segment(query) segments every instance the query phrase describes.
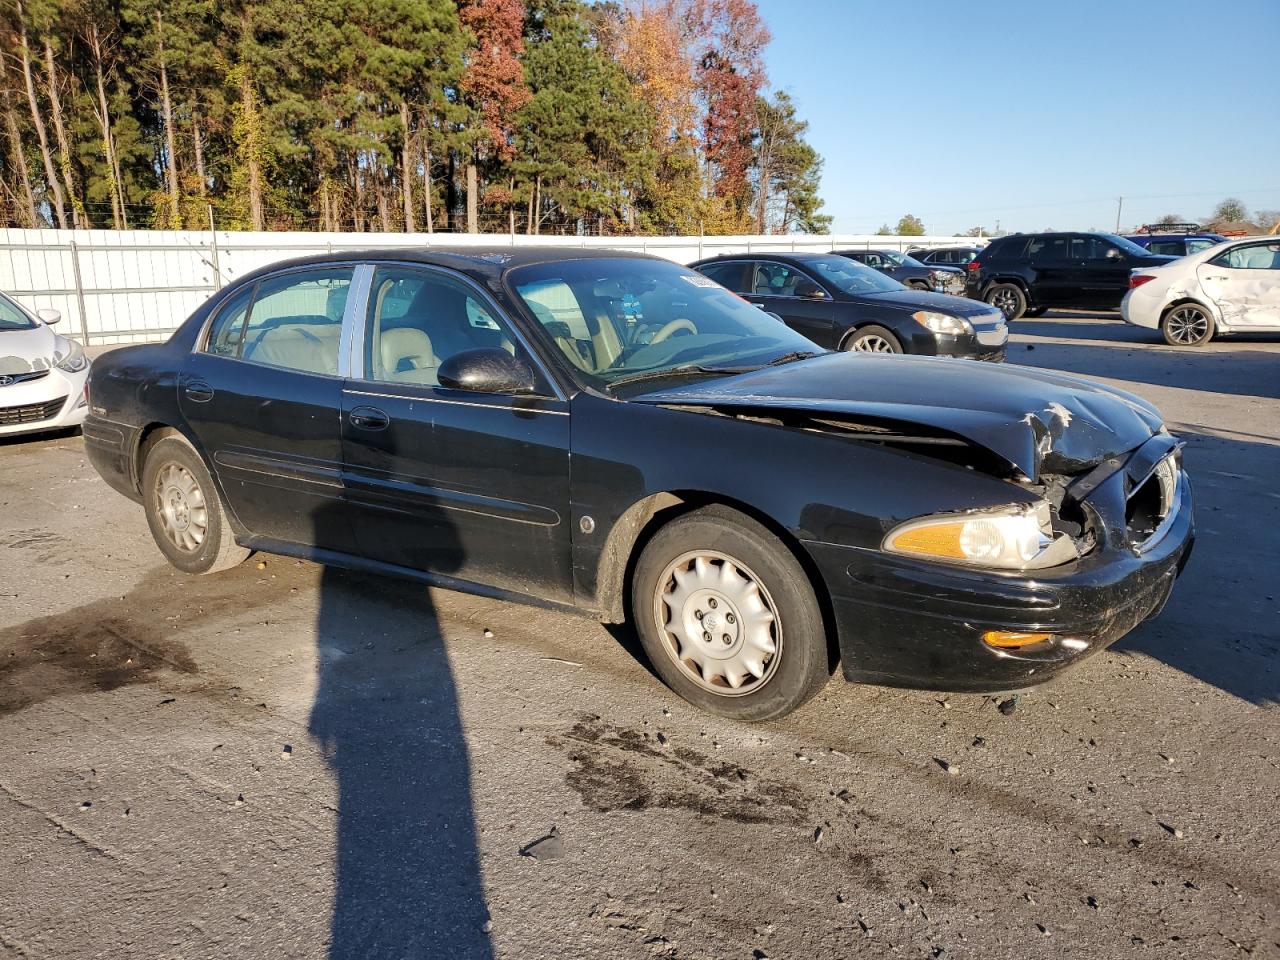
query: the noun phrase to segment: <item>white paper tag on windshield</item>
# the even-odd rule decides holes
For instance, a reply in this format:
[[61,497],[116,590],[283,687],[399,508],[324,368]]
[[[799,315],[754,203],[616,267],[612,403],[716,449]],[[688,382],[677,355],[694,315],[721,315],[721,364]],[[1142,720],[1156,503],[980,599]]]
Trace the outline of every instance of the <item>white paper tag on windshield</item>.
[[719,286],[716,282],[707,277],[699,275],[682,275],[687,282],[697,287],[708,288],[713,288]]

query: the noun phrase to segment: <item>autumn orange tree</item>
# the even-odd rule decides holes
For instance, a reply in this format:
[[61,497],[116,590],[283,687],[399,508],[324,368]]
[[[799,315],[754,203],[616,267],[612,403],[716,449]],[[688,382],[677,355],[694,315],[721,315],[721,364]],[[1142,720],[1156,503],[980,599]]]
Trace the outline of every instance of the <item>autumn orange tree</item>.
[[0,226],[199,228],[213,218],[222,228],[563,233],[710,233],[824,229],[817,190],[821,161],[805,141],[797,104],[768,93],[765,61],[769,33],[752,0],[382,0],[356,5],[334,0],[8,0],[0,5]]

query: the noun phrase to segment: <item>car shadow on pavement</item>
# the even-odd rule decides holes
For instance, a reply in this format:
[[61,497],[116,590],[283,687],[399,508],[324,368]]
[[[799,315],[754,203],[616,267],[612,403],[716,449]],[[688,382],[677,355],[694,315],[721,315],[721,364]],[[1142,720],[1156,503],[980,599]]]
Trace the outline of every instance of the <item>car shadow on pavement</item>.
[[[492,953],[472,808],[470,762],[449,661],[434,606],[424,585],[324,568],[316,627],[318,682],[309,727],[334,772],[338,797],[334,891],[329,960],[413,957],[491,958]],[[345,516],[315,516],[317,543],[333,543],[348,535]],[[455,537],[452,544],[436,544],[442,558],[461,554]]]
[[1261,706],[1280,703],[1280,542],[1274,532],[1280,528],[1280,497],[1275,488],[1280,472],[1280,441],[1260,442],[1181,428],[1174,426],[1175,433],[1187,442],[1184,459],[1196,496],[1197,543],[1162,615],[1139,626],[1112,648],[1120,654],[1143,653],[1235,696]]
[[[1062,337],[1064,342],[1011,342],[1006,353],[1008,363],[1050,368],[1083,375],[1231,395],[1280,399],[1280,338],[1275,349],[1224,349],[1220,342],[1211,349],[1173,348],[1158,340],[1134,338],[1134,328],[1122,327],[1116,332],[1115,325],[1021,322],[1014,327],[1016,334],[1037,337]],[[1097,334],[1100,329],[1108,331],[1105,339]],[[1087,338],[1088,343],[1070,342]],[[1241,338],[1232,338],[1230,343],[1240,342]]]

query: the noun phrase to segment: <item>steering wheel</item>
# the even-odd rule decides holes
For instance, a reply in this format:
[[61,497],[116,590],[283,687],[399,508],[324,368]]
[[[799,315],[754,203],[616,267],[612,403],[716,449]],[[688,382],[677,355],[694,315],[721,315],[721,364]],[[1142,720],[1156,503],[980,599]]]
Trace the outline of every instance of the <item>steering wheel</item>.
[[689,334],[697,335],[697,328],[689,319],[679,318],[666,323],[657,331],[649,342],[651,346],[662,342],[679,331],[685,331]]

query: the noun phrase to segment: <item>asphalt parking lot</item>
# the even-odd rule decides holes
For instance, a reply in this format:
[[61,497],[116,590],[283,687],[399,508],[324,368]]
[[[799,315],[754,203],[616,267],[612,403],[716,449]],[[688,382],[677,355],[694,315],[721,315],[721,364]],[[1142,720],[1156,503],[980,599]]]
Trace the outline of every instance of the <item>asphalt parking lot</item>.
[[107,489],[86,462],[78,436],[5,442],[0,452],[0,956],[57,958],[266,957],[398,958],[1255,957],[1280,957],[1280,340],[1227,340],[1200,351],[1178,351],[1112,318],[1057,315],[1015,324],[1010,361],[1097,377],[1153,400],[1183,437],[1198,499],[1199,545],[1164,614],[1054,684],[1011,697],[950,696],[832,683],[820,697],[783,722],[750,727],[696,713],[655,681],[626,633],[573,617],[261,556],[224,575],[190,579],[167,567],[151,541],[140,509]]

